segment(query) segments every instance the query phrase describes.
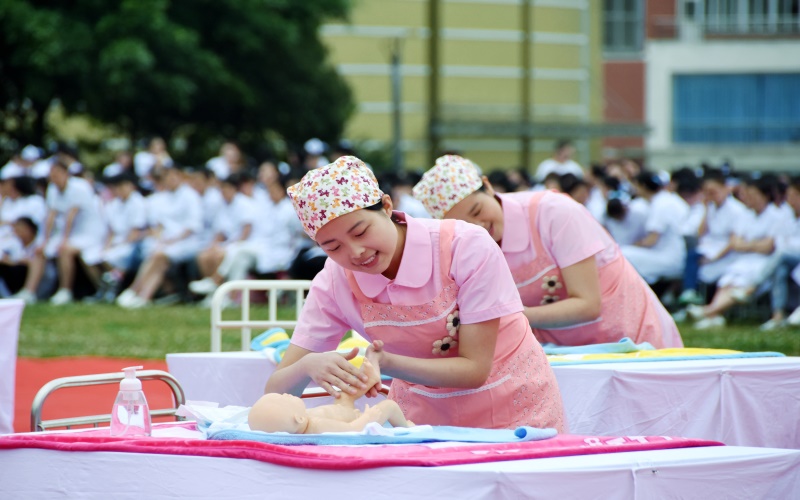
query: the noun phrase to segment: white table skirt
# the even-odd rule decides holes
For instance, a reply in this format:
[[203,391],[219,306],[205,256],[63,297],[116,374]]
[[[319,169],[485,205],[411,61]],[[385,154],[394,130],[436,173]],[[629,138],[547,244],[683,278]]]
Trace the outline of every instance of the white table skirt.
[[25,303],[19,299],[0,299],[0,434],[13,433],[14,406],[15,398],[15,377],[18,341],[20,323]]
[[316,498],[351,500],[355,497],[432,499],[451,498],[489,499],[506,498],[599,498],[613,500],[680,498],[705,500],[721,498],[732,499],[793,498],[800,489],[800,451],[741,447],[701,447],[693,448],[603,454],[437,467],[387,467],[363,470],[335,471],[294,468],[246,459],[108,452],[70,452],[36,449],[0,450],[0,498],[50,499],[55,498],[106,499],[226,498],[249,499],[276,498]]
[[[730,445],[800,449],[800,358],[758,358],[594,364],[554,367],[562,394],[570,433],[592,435],[668,435],[718,440]],[[259,352],[223,352],[210,353],[168,354],[167,359],[169,370],[182,383],[188,399],[218,402],[223,405],[249,406],[258,400],[275,365]]]

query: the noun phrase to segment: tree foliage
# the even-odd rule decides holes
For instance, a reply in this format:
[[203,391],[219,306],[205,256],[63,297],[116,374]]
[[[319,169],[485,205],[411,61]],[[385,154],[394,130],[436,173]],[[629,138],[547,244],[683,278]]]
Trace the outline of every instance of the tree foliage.
[[40,142],[44,133],[41,117],[56,99],[71,113],[85,113],[105,123],[117,125],[133,139],[155,134],[170,137],[178,131],[195,144],[223,136],[256,142],[268,131],[276,132],[290,141],[301,141],[314,135],[328,140],[339,136],[352,108],[352,97],[346,84],[326,59],[327,53],[318,36],[318,28],[326,19],[346,17],[350,0],[0,0],[0,103],[5,123],[18,124],[22,140]]

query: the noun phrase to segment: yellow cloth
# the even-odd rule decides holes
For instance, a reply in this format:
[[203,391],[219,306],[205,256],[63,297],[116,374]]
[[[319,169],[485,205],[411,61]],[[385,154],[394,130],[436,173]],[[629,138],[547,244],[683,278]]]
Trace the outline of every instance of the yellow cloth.
[[618,360],[647,358],[670,357],[684,357],[693,356],[739,354],[743,351],[723,349],[699,348],[666,348],[664,349],[639,351],[628,353],[605,353],[583,354],[569,354],[547,355],[548,361],[576,361],[599,360]]
[[365,353],[370,344],[368,341],[353,331],[352,336],[340,342],[337,351],[345,354],[350,352],[354,348],[358,348],[361,353],[349,362],[358,368],[360,368],[364,358],[363,353]]

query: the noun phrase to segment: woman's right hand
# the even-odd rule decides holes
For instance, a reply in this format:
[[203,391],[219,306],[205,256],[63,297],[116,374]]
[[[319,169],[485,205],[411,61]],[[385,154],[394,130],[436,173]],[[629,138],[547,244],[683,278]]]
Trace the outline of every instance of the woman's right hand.
[[348,361],[358,356],[358,348],[353,348],[348,354],[344,355],[335,352],[317,353],[309,354],[303,358],[307,368],[306,372],[309,378],[335,398],[341,397],[336,388],[349,393],[356,393],[358,388],[362,390],[366,388],[365,382],[367,377]]

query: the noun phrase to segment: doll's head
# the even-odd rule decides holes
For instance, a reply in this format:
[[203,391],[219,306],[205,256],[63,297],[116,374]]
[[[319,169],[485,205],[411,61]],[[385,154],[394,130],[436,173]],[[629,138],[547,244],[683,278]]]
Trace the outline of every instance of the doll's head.
[[248,416],[248,423],[251,430],[270,432],[286,432],[296,434],[302,434],[308,425],[308,417],[305,404],[300,398],[289,394],[270,393],[263,396],[253,405]]

